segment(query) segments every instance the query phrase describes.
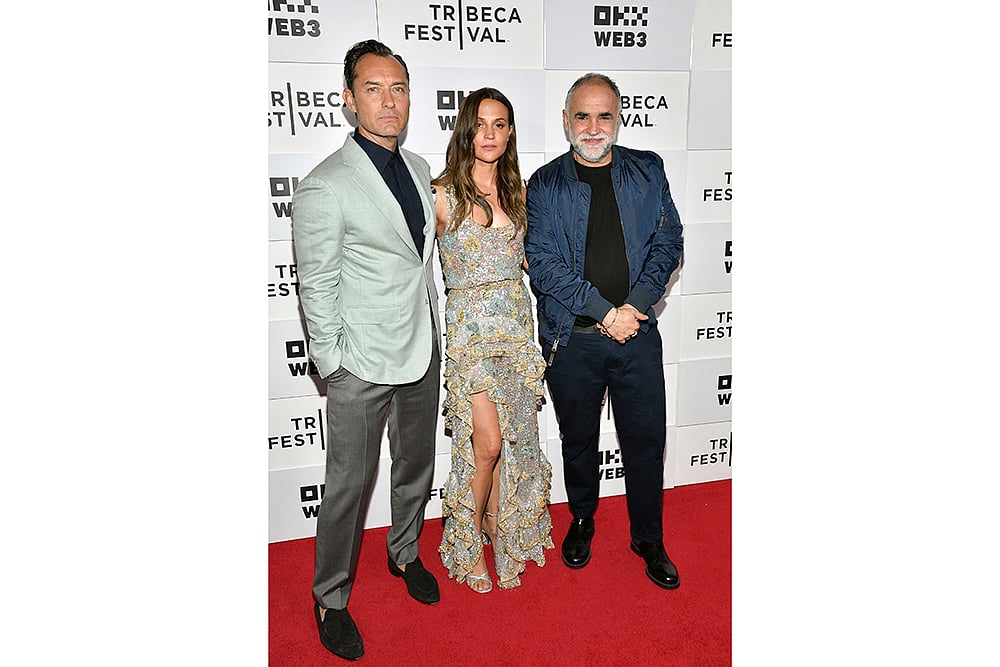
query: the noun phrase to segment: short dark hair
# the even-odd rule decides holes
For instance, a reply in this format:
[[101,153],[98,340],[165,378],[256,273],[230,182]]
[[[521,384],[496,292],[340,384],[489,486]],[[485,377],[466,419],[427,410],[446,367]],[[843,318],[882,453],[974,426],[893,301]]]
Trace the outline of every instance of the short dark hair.
[[403,59],[392,51],[389,47],[374,39],[368,39],[355,44],[346,52],[344,63],[344,72],[345,86],[353,92],[353,84],[356,77],[356,64],[365,55],[372,55],[395,58],[403,68],[408,83],[409,79],[408,69]]

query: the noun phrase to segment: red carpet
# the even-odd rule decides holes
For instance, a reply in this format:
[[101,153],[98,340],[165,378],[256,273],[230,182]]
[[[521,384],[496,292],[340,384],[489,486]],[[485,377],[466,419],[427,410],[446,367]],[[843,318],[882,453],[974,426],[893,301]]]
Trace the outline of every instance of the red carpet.
[[[427,520],[420,540],[422,561],[439,580],[442,602],[430,608],[408,597],[403,582],[391,576],[386,569],[385,528],[366,530],[349,608],[366,644],[362,665],[627,665],[716,666],[731,665],[731,480],[678,487],[664,491],[665,547],[680,571],[681,587],[671,592],[658,588],[646,577],[641,559],[630,551],[625,496],[602,498],[597,512],[592,561],[582,570],[569,570],[561,561],[559,549],[571,518],[566,503],[551,506],[555,549],[546,551],[547,562],[543,569],[529,563],[519,588],[480,595],[448,578],[436,551],[442,532],[442,519]],[[327,652],[319,642],[312,607],[311,586],[314,557],[314,539],[269,544],[269,664],[285,666],[350,664]]]

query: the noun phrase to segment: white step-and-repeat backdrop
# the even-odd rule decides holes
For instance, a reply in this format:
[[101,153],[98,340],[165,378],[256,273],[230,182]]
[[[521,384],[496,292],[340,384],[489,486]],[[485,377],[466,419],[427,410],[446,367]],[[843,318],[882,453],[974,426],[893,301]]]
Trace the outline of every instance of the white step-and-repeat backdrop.
[[[315,536],[315,519],[324,490],[325,386],[308,358],[307,337],[298,302],[290,220],[291,197],[300,179],[327,155],[340,147],[356,121],[342,103],[344,53],[354,42],[376,37],[404,58],[411,74],[411,117],[402,145],[424,157],[435,174],[443,168],[445,147],[463,95],[484,85],[501,89],[514,105],[523,178],[568,149],[561,125],[561,109],[569,84],[589,70],[611,75],[623,93],[623,124],[618,143],[660,153],[684,227],[685,257],[657,311],[663,338],[668,410],[664,488],[730,478],[732,461],[731,401],[732,271],[731,64],[732,33],[730,0],[651,0],[638,4],[545,0],[492,3],[462,0],[428,3],[409,0],[269,0],[269,181],[268,185],[269,415],[269,540],[273,542]],[[602,428],[602,496],[624,494],[624,482],[612,415],[607,407]],[[549,402],[539,414],[541,445],[553,466],[552,503],[565,502],[558,424]],[[365,527],[389,526],[388,451],[385,447]],[[435,478],[426,517],[440,517],[440,496],[450,465],[450,443],[440,423]],[[443,281],[435,258],[439,292],[443,296]]]

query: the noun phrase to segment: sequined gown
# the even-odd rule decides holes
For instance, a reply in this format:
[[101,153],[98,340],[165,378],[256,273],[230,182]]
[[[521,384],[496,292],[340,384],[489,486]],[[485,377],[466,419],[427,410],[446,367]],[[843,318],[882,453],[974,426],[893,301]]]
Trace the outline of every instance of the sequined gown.
[[[484,390],[497,407],[502,441],[500,459],[498,528],[492,547],[498,584],[502,588],[517,587],[528,560],[545,565],[544,548],[553,548],[548,502],[552,467],[538,446],[537,410],[542,400],[544,362],[535,344],[530,298],[523,281],[523,231],[512,237],[513,226],[484,228],[469,216],[454,230],[446,230],[437,242],[446,292],[445,425],[452,437],[451,468],[445,487],[442,508],[445,523],[439,554],[451,577],[463,583],[482,553],[483,545],[473,522],[474,502],[471,485],[475,470],[472,443],[471,395]],[[453,189],[446,187],[449,217],[457,206]]]

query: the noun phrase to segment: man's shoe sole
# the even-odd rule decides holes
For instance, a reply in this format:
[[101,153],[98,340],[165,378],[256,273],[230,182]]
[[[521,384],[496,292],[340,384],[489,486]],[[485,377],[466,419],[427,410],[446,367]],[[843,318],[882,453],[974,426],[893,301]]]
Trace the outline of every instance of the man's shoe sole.
[[320,638],[322,645],[330,652],[339,657],[343,659],[348,660],[354,661],[359,660],[364,656],[363,646],[360,654],[356,656],[352,655],[345,655],[336,650],[329,645],[327,643],[321,634]]

